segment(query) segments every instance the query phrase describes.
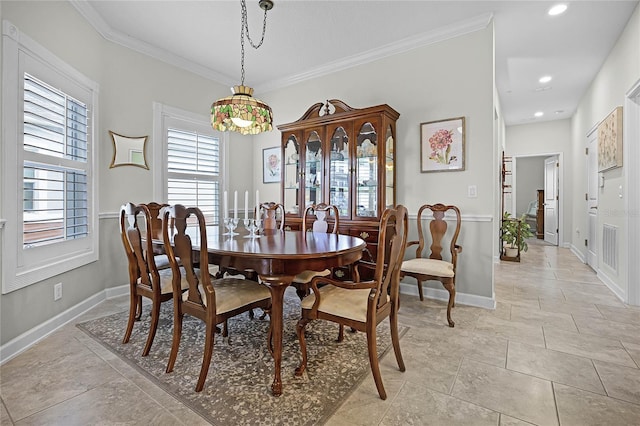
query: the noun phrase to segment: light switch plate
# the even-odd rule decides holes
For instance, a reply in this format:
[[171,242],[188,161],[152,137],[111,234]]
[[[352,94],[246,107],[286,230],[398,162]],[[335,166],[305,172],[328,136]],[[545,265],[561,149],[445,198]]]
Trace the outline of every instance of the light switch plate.
[[468,198],[477,198],[477,186],[475,185],[469,185],[468,188]]

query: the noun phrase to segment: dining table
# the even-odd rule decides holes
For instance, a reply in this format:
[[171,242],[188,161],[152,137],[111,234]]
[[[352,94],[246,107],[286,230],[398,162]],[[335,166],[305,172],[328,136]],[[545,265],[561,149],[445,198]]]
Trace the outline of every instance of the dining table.
[[330,268],[350,265],[361,259],[367,243],[361,238],[347,235],[280,230],[263,230],[257,237],[250,237],[242,228],[237,235],[226,235],[218,231],[216,227],[207,232],[208,263],[218,265],[221,269],[228,268],[238,271],[254,271],[259,277],[262,283],[268,287],[271,293],[272,305],[270,315],[271,327],[269,344],[274,362],[274,377],[271,389],[274,396],[280,396],[282,392],[281,367],[283,340],[283,321],[284,293],[296,275],[304,271],[323,271]]

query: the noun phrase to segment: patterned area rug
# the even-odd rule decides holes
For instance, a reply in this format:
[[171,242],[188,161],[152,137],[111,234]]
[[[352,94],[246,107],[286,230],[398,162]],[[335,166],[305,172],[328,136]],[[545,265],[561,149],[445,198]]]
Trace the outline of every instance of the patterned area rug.
[[[323,424],[370,373],[365,334],[345,332],[344,342],[337,344],[338,325],[325,321],[314,321],[307,326],[308,369],[303,377],[295,377],[293,373],[300,360],[299,344],[295,331],[295,325],[300,316],[300,302],[292,288],[285,293],[282,373],[283,396],[272,397],[273,361],[266,344],[268,320],[252,319],[246,313],[229,320],[229,340],[216,333],[212,364],[203,391],[197,394],[194,390],[203,357],[204,325],[200,320],[185,316],[182,339],[174,371],[169,374],[165,373],[172,337],[172,301],[163,304],[159,326],[150,354],[146,357],[140,356],[147,336],[150,318],[148,305],[143,312],[143,319],[136,323],[129,343],[121,344],[128,313],[122,312],[76,325],[127,362],[141,371],[161,387],[215,425],[310,425]],[[381,358],[392,348],[387,319],[378,326],[378,353]],[[400,327],[401,336],[407,331],[408,327]]]

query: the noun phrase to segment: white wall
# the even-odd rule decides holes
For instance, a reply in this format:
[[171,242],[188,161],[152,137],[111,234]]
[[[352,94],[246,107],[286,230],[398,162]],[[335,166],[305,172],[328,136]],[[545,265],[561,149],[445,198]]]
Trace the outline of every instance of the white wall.
[[[115,214],[125,201],[142,202],[151,201],[153,168],[159,166],[151,162],[156,141],[152,140],[152,102],[158,102],[207,116],[212,101],[228,94],[228,88],[105,40],[88,24],[68,2],[30,2],[2,2],[2,18],[8,20],[21,31],[82,73],[100,85],[99,126],[95,142],[99,148],[99,201],[101,217],[99,233],[100,237],[99,261],[78,269],[10,293],[0,296],[0,344],[4,344],[13,338],[50,319],[105,289],[125,284],[128,280],[126,261]],[[146,152],[151,170],[134,167],[109,168],[113,152],[108,130],[131,136],[150,135]],[[243,171],[231,171],[232,177],[243,181],[243,187],[251,183],[252,176],[247,166]],[[53,284],[63,282],[63,299],[53,302]],[[239,150],[234,148],[231,155],[252,155],[252,149]]]
[[[459,259],[458,293],[492,298],[492,261],[496,240],[492,228],[497,169],[495,160],[493,86],[493,27],[484,30],[311,80],[283,89],[260,95],[273,109],[276,124],[295,121],[314,103],[336,98],[355,108],[360,108],[387,103],[400,113],[397,129],[397,202],[405,205],[414,217],[421,204],[438,202],[457,205],[468,220],[463,222],[461,242],[465,250]],[[460,172],[420,173],[420,122],[466,116],[466,170]],[[261,149],[280,145],[280,131],[255,136],[254,169],[261,172]],[[280,200],[280,185],[262,183],[261,176],[254,176],[254,185],[260,189],[262,199]],[[477,185],[478,198],[467,198],[467,187],[471,184]],[[435,66],[433,57],[437,59],[444,66]]]
[[506,127],[506,144],[505,155],[513,157],[542,156],[549,156],[555,154],[561,154],[561,165],[559,178],[561,187],[560,191],[561,201],[560,208],[561,224],[559,245],[569,245],[572,241],[572,212],[575,196],[573,186],[573,177],[574,161],[572,144],[571,121],[567,119],[511,126]]
[[[572,120],[573,149],[572,154],[575,165],[573,173],[574,186],[573,193],[574,200],[573,221],[575,227],[585,239],[587,234],[587,216],[584,195],[587,191],[586,161],[584,152],[587,133],[610,113],[615,107],[624,105],[625,94],[640,77],[640,6],[636,8],[625,29],[594,80],[583,97]],[[624,298],[628,291],[627,264],[629,260],[624,249],[627,245],[626,221],[629,214],[625,209],[626,174],[629,167],[640,167],[640,164],[632,164],[633,159],[623,159],[623,167],[604,172],[604,187],[599,189],[598,200],[598,241],[601,241],[602,228],[605,223],[619,227],[618,240],[619,268],[617,272],[601,263],[601,253],[599,253],[598,270],[599,276],[618,294]],[[578,237],[578,233],[574,233],[573,240],[574,249],[586,256],[586,250]],[[624,138],[623,134],[623,143],[640,143]],[[632,277],[636,286],[639,277]],[[630,237],[638,239],[640,235]]]

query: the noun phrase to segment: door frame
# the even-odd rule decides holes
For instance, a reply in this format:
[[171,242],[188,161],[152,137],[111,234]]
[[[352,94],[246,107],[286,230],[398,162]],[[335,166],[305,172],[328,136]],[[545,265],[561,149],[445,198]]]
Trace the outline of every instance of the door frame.
[[640,78],[632,86],[625,96],[623,124],[623,133],[626,143],[623,143],[623,150],[625,181],[625,204],[627,228],[628,233],[626,254],[627,274],[627,303],[640,306],[640,279],[640,263],[631,260],[640,258],[640,186],[636,184],[640,179],[640,147],[638,143],[629,143],[633,141],[640,142]]
[[[595,264],[590,264],[589,243],[585,246],[584,263],[598,273],[599,269],[599,262],[600,250],[598,250],[599,239],[598,238],[598,223],[599,213],[596,209],[595,215],[596,225],[594,232],[594,235],[591,235],[590,228],[590,220],[591,208],[588,197],[590,173],[595,173],[596,189],[596,208],[599,197],[599,191],[600,173],[597,166],[597,158],[595,170],[590,170],[589,159],[589,154],[586,152],[585,166],[587,182],[587,190],[585,198],[585,239],[588,241],[594,240],[593,242],[595,249]],[[588,131],[585,137],[585,149],[588,149],[592,138],[595,138],[596,150],[596,157],[597,155],[597,130],[598,124],[596,124]]]
[[[542,153],[512,155],[513,161],[512,167],[514,171],[512,178],[512,191],[511,210],[509,211],[516,212],[517,173],[514,173],[517,169],[517,158],[537,157],[546,158],[554,156],[557,156],[559,165],[558,170],[558,190],[559,198],[557,207],[558,211],[558,247],[570,248],[570,242],[565,242],[564,235],[564,165],[563,152],[546,152]],[[544,175],[544,169],[540,172]]]
[[[544,193],[545,199],[544,218],[545,216],[543,233],[545,234],[543,240],[548,243],[560,247],[559,228],[560,228],[559,221],[559,214],[558,207],[560,203],[559,190],[559,163],[558,156],[553,155],[544,159]],[[555,214],[554,214],[556,221],[555,243],[547,240],[547,229],[550,225],[547,219],[547,204],[548,196],[547,189],[548,183],[547,168],[549,163],[553,169],[553,183],[556,190],[555,197],[556,195],[555,206]]]

